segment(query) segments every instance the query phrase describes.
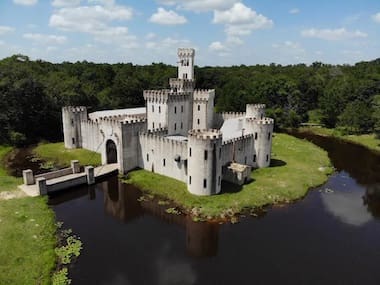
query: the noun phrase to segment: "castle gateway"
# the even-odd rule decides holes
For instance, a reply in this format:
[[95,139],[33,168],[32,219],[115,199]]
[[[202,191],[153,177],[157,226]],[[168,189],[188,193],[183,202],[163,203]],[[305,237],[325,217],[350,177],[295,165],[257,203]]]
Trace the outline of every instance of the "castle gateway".
[[195,50],[190,48],[178,48],[178,77],[169,79],[170,89],[152,90],[145,90],[143,94],[147,107],[100,111],[87,114],[86,107],[62,107],[62,113],[65,148],[82,148],[101,153],[102,164],[117,163],[121,174],[136,168],[141,168],[177,179],[187,183],[189,193],[197,195],[211,195],[221,192],[221,180],[225,180],[238,184],[243,184],[249,179],[251,170],[255,168],[267,167],[270,163],[274,120],[265,116],[265,105],[246,105],[246,112],[238,113],[214,113],[214,104],[215,90],[195,90],[194,63]]

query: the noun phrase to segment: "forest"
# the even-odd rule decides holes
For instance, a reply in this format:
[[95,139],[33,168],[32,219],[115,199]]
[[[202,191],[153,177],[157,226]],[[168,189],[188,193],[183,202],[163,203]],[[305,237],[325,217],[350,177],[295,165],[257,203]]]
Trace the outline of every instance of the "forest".
[[[228,111],[244,111],[246,103],[265,103],[267,107],[267,115],[275,119],[276,129],[295,127],[302,123],[318,123],[330,128],[339,128],[348,133],[362,134],[375,132],[380,136],[380,58],[369,62],[360,62],[354,65],[333,65],[316,62],[310,65],[301,64],[284,66],[273,64],[267,65],[219,67],[195,67],[196,86],[200,89],[216,89],[216,97],[215,108],[217,112]],[[80,105],[87,106],[91,112],[96,110],[144,106],[143,89],[168,88],[168,78],[177,76],[175,66],[158,63],[143,66],[130,63],[104,64],[97,64],[85,61],[72,63],[66,62],[57,64],[39,60],[30,60],[26,55],[14,55],[0,61],[0,143],[18,146],[37,142],[41,140],[56,141],[62,140],[61,107],[67,105]]]

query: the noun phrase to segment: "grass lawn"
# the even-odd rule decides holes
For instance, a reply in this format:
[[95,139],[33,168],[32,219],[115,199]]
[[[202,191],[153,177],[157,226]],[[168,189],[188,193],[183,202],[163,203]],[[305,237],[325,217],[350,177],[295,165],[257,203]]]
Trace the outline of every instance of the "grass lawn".
[[51,274],[55,267],[56,256],[54,250],[56,244],[54,215],[51,209],[49,209],[44,198],[29,198],[23,198],[0,201],[0,284],[4,285],[9,284],[50,284]]
[[38,157],[54,165],[58,165],[62,167],[70,166],[70,161],[75,159],[79,160],[81,165],[88,165],[97,166],[101,165],[101,158],[100,154],[84,149],[65,149],[63,141],[58,143],[41,143],[33,150]]
[[284,134],[276,134],[273,140],[272,161],[276,166],[254,170],[251,176],[255,181],[243,186],[238,192],[222,193],[218,195],[202,197],[193,195],[188,192],[186,184],[177,180],[143,170],[139,170],[129,173],[124,182],[134,184],[144,191],[161,196],[165,197],[180,205],[188,211],[197,212],[203,217],[223,217],[240,212],[245,209],[260,207],[269,204],[284,202],[288,202],[305,196],[309,188],[319,185],[326,181],[328,174],[332,173],[332,168],[326,152],[313,144],[304,140],[297,139],[291,136]]
[[12,147],[4,146],[0,146],[0,192],[11,191],[16,190],[18,185],[22,184],[22,179],[16,177],[10,176],[4,166],[4,159],[7,154],[12,150]]
[[339,138],[348,141],[363,145],[364,146],[372,150],[374,150],[380,152],[380,139],[376,138],[375,134],[353,135],[343,135],[339,130],[335,129],[331,129],[320,127],[303,127],[298,129],[300,130],[298,131],[305,132],[311,132],[319,135],[326,136],[331,136]]

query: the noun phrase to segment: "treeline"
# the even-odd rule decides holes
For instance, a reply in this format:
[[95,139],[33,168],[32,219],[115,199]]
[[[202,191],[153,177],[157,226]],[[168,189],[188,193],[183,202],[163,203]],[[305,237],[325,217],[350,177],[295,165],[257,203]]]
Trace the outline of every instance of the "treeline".
[[[317,63],[307,66],[303,64],[287,66],[268,65],[196,68],[197,88],[216,88],[216,111],[244,111],[246,103],[265,103],[268,107],[268,115],[275,118],[277,128],[298,126],[301,122],[312,122],[321,123],[329,127],[340,127],[348,132],[360,133],[380,131],[380,59],[369,62],[361,62],[353,66],[344,65],[336,66]],[[66,62],[55,64],[39,60],[31,61],[27,56],[15,55],[0,61],[0,142],[18,145],[32,143],[42,139],[54,141],[62,139],[61,114],[61,107],[67,105],[83,105],[89,107],[89,111],[140,106],[144,106],[143,89],[168,88],[168,78],[176,76],[176,67],[160,63],[143,66],[129,64],[96,64],[84,61],[73,63]]]

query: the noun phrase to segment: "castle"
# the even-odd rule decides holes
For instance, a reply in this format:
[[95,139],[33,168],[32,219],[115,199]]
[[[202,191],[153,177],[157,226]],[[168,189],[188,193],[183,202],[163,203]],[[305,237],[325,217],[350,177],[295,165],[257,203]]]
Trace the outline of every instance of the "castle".
[[265,116],[265,105],[246,105],[246,112],[238,113],[214,113],[215,90],[195,90],[194,63],[195,50],[190,48],[178,48],[178,78],[169,79],[170,89],[154,90],[145,90],[143,94],[147,107],[113,110],[99,111],[88,114],[86,107],[62,107],[62,113],[65,148],[82,148],[101,153],[102,164],[117,163],[121,174],[136,168],[141,168],[186,182],[190,193],[197,195],[211,195],[221,192],[221,179],[240,185],[248,181],[253,168],[267,167],[270,163],[274,120]]

